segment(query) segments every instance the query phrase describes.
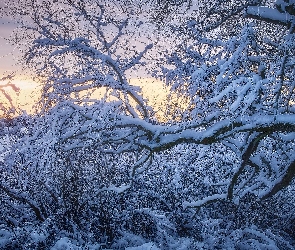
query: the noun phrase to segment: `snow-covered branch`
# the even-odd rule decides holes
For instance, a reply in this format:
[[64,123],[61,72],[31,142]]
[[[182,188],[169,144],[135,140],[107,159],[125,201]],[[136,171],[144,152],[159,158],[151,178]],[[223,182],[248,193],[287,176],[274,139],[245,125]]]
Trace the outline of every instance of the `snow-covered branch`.
[[260,6],[250,6],[246,8],[245,16],[247,17],[256,19],[276,24],[278,24],[287,26],[291,26],[295,24],[295,18],[294,16],[289,14],[290,13],[282,13],[275,9],[273,9],[268,7]]

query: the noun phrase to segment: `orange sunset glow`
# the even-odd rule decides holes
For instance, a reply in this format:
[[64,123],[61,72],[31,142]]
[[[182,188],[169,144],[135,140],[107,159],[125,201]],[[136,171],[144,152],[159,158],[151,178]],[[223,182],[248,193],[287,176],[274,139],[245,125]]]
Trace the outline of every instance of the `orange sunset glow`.
[[[41,85],[35,82],[31,79],[27,77],[17,77],[11,82],[20,89],[18,93],[14,91],[10,87],[6,87],[5,90],[11,97],[13,101],[13,104],[17,111],[17,113],[22,113],[20,112],[25,111],[29,114],[33,114],[35,111],[34,105],[36,104],[40,97],[41,93]],[[156,79],[150,78],[132,78],[129,82],[133,85],[140,86],[142,89],[143,96],[147,99],[149,104],[154,108],[156,113],[163,113],[163,105],[166,101],[167,97],[169,93],[168,88],[164,86],[163,82]],[[1,94],[0,99],[2,103],[6,103],[8,106],[8,102],[3,94],[2,96]],[[96,92],[94,97],[99,98],[101,94],[99,92]]]
[[[14,84],[19,90],[18,92],[14,91],[11,87],[5,87],[4,89],[7,94],[11,97],[13,106],[16,110],[16,115],[20,114],[24,111],[25,111],[29,114],[35,113],[34,112],[34,106],[37,102],[40,96],[40,89],[41,91],[40,84],[39,84],[35,82],[31,79],[23,77],[15,77],[11,82],[11,84]],[[8,101],[4,94],[0,94],[0,103],[3,103],[4,105],[11,106]]]

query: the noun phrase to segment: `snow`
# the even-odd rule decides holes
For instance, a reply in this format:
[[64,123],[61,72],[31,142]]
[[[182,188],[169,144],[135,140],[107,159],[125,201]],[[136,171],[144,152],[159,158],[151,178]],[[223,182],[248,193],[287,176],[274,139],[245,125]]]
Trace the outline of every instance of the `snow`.
[[295,139],[295,132],[291,132],[293,133],[284,134],[280,134],[280,137],[285,141],[290,141]]
[[129,184],[125,185],[127,184],[124,184],[122,185],[118,187],[117,187],[113,185],[107,188],[103,189],[104,190],[109,191],[113,191],[119,194],[122,193],[131,187],[131,185]]
[[215,195],[208,196],[201,200],[194,202],[183,202],[183,206],[184,208],[193,207],[199,207],[211,201],[222,200],[227,198],[227,194],[213,194]]
[[11,235],[11,234],[8,230],[2,229],[0,229],[0,249],[4,249],[5,245],[10,241],[9,239]]
[[146,243],[140,246],[134,247],[128,247],[124,250],[160,250],[155,244],[150,242],[151,243]]
[[1,138],[0,139],[0,162],[3,162],[4,160],[5,155],[8,153],[10,146],[10,140],[8,135],[5,136]]
[[34,230],[33,230],[30,235],[33,241],[36,242],[41,242],[45,240],[47,236],[45,233],[40,233]]
[[68,237],[64,237],[60,239],[55,243],[55,245],[49,250],[81,250],[85,249],[92,250],[97,250],[101,249],[101,245],[100,244],[88,245],[85,247],[81,247],[74,244],[73,243]]
[[66,237],[59,239],[51,249],[52,250],[78,250],[79,248],[73,244],[72,244],[70,239]]
[[[206,53],[199,49],[199,54],[193,49],[200,44],[192,44],[187,53],[185,49],[171,61],[177,68],[170,76],[180,77],[170,84],[180,94],[186,94],[193,99],[190,104],[192,108],[191,117],[186,121],[171,120],[166,123],[154,124],[147,114],[149,110],[137,87],[131,86],[127,80],[126,71],[136,65],[140,66],[152,44],[147,44],[142,52],[131,49],[122,58],[112,47],[123,33],[123,23],[111,41],[100,44],[78,36],[70,37],[66,40],[50,38],[36,39],[31,55],[32,59],[39,53],[48,59],[44,69],[52,73],[55,58],[61,54],[80,56],[81,62],[88,61],[83,69],[73,61],[72,73],[65,72],[66,67],[56,65],[56,72],[61,69],[62,75],[51,76],[52,99],[61,102],[42,117],[37,118],[29,129],[20,128],[23,137],[15,144],[16,152],[5,159],[5,154],[9,152],[13,137],[0,138],[0,165],[8,169],[3,175],[1,187],[4,191],[3,215],[0,219],[21,210],[25,216],[15,223],[19,229],[19,235],[15,229],[0,229],[0,248],[4,248],[15,239],[26,244],[50,241],[51,250],[61,250],[100,249],[104,246],[130,250],[158,250],[164,246],[169,249],[209,249],[253,249],[276,249],[277,239],[268,233],[251,226],[252,221],[265,229],[264,221],[256,220],[255,209],[248,211],[237,204],[235,214],[228,216],[222,206],[213,218],[204,205],[233,196],[235,202],[250,193],[259,194],[258,198],[268,194],[273,187],[281,182],[288,169],[280,166],[289,163],[294,154],[294,133],[289,133],[295,125],[295,115],[291,113],[289,107],[283,108],[284,102],[289,97],[285,93],[290,92],[289,103],[294,101],[293,88],[288,88],[294,79],[292,74],[283,69],[287,56],[281,58],[287,48],[293,50],[293,34],[280,40],[281,46],[274,46],[274,54],[268,55],[269,49],[264,49],[264,39],[255,40],[261,35],[255,24],[246,25],[241,34],[222,42],[218,36],[211,41],[200,38],[201,46],[209,49]],[[68,100],[64,102],[58,97],[101,86],[109,87],[121,101],[90,106],[76,105],[77,101]],[[286,26],[294,22],[294,16],[265,7],[249,6],[246,11],[248,15],[259,19],[282,23]],[[46,219],[53,218],[50,230],[38,230],[39,224],[34,224],[34,228],[25,227],[21,220],[34,219],[28,212],[36,208]],[[239,212],[244,213],[245,221],[236,229],[234,225]],[[258,135],[267,131],[271,147],[267,147],[267,135],[260,140]],[[293,68],[294,60],[291,54],[285,67]],[[194,242],[198,233],[202,238],[198,248]],[[248,166],[242,168],[250,148]],[[98,40],[104,40],[103,33],[97,33]],[[193,238],[179,238],[182,227],[184,236]],[[190,79],[187,86],[182,89],[185,79]],[[133,100],[138,105],[137,110],[129,100]],[[251,164],[259,166],[256,174]],[[52,54],[47,54],[48,47],[52,47]],[[227,190],[231,183],[235,185],[232,190]],[[234,173],[239,174],[237,181],[233,178]],[[266,48],[273,47],[272,43],[266,43]],[[102,244],[87,245],[88,241]],[[280,0],[276,2],[282,5],[286,2]],[[98,19],[98,31],[102,24]],[[51,25],[43,25],[45,31]],[[61,218],[67,222],[64,228]],[[248,223],[248,216],[254,219]],[[93,85],[87,81],[97,81]],[[113,153],[107,157],[103,153]],[[109,237],[110,231],[115,238]],[[284,219],[285,214],[279,214]],[[244,170],[241,175],[239,169]]]
[[295,22],[295,21],[294,17],[287,13],[280,13],[278,10],[266,7],[256,6],[251,6],[247,8],[246,13],[247,14],[251,16],[255,16],[274,21],[282,23],[286,23]]

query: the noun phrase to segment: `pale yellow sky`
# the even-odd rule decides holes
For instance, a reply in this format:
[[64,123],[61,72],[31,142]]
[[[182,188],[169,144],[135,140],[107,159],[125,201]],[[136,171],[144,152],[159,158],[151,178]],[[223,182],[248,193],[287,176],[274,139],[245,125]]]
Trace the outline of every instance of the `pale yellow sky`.
[[[177,103],[180,105],[177,105],[178,111],[185,108],[186,104],[184,99],[178,96],[174,95],[169,95],[170,93],[169,88],[167,87],[159,80],[151,78],[134,78],[129,80],[131,85],[140,86],[142,89],[143,97],[148,100],[148,104],[152,107],[158,120],[164,121],[172,117],[168,117],[166,116],[176,115],[174,114],[167,115],[167,107],[171,107]],[[24,109],[29,115],[35,112],[34,106],[40,97],[41,89],[40,85],[35,82],[27,77],[17,77],[11,82],[21,89],[18,94],[17,94],[10,89],[12,88],[6,88],[6,91],[10,94],[13,99],[13,104],[17,109],[19,115]],[[0,103],[3,102],[4,96],[0,94]],[[98,98],[103,92],[98,91],[96,94]]]
[[[14,106],[22,110],[26,110],[27,113],[34,113],[33,106],[38,100],[40,96],[40,92],[41,88],[40,85],[27,77],[17,77],[11,82],[21,89],[18,94],[14,92],[11,88],[5,88],[6,92],[10,94],[13,100]],[[168,93],[167,89],[161,81],[154,79],[150,78],[146,78],[138,79],[134,78],[130,80],[130,84],[142,87],[142,91],[145,99],[146,97],[149,101],[149,104],[154,107],[156,112],[160,108],[158,107],[161,103],[166,97]],[[0,101],[5,103],[5,96],[0,95]]]
[[[6,87],[5,90],[11,97],[13,101],[13,104],[17,111],[17,114],[19,114],[24,110],[28,113],[33,113],[33,105],[37,102],[39,97],[40,97],[40,88],[37,83],[27,77],[16,77],[10,82],[13,84],[17,87],[19,88],[19,92],[17,93],[10,88],[11,87]],[[0,103],[3,103],[9,106],[8,101],[7,101],[5,96],[1,93],[0,94]],[[8,82],[4,82],[0,84],[4,84]],[[2,115],[0,112],[0,116]]]

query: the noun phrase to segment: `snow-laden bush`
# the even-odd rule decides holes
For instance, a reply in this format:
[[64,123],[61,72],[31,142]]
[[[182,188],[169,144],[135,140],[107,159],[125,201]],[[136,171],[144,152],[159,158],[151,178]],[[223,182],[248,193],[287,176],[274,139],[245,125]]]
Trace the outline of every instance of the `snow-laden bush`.
[[[221,248],[226,249],[262,247],[292,249],[291,231],[294,218],[294,210],[291,205],[294,190],[290,188],[287,192],[282,192],[276,197],[260,202],[254,194],[240,198],[238,204],[222,200],[211,203],[199,203],[201,207],[190,207],[185,204],[197,205],[194,201],[203,199],[205,194],[209,195],[226,190],[226,186],[234,172],[235,167],[239,162],[237,156],[218,144],[206,147],[183,144],[155,155],[147,170],[134,176],[131,187],[122,191],[119,187],[127,183],[137,157],[133,153],[109,154],[98,148],[87,147],[62,151],[55,147],[48,147],[57,137],[47,135],[53,131],[50,122],[55,123],[54,115],[59,116],[56,109],[53,113],[34,121],[36,128],[42,127],[42,134],[36,135],[33,128],[11,147],[19,150],[14,150],[7,156],[2,169],[3,179],[13,188],[2,190],[2,216],[3,229],[2,244],[8,249],[38,249],[42,247],[46,249],[68,247],[83,249],[87,247],[106,247],[112,249],[124,249],[130,247],[156,247],[160,249],[208,249]],[[225,164],[229,165],[227,171],[216,174],[216,169]],[[33,140],[38,141],[39,145],[28,143]],[[92,110],[87,107],[87,112],[94,112],[95,106]],[[67,125],[75,121],[67,120]],[[67,144],[59,144],[62,148]],[[72,115],[74,120],[78,116]]]

